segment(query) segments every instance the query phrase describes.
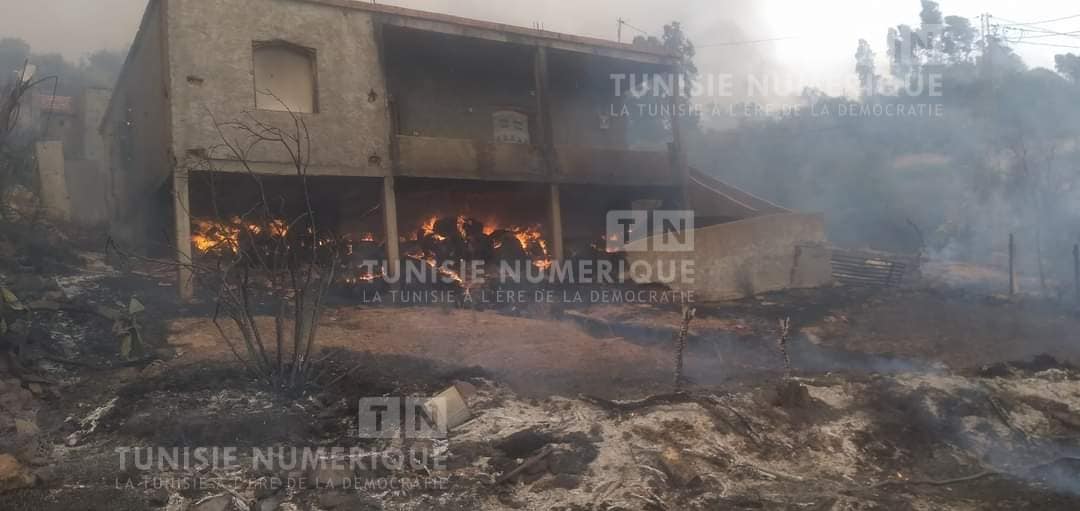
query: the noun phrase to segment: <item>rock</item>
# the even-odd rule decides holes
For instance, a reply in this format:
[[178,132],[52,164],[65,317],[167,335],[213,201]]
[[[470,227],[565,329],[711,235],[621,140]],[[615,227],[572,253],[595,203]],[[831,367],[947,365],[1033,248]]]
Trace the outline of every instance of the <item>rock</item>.
[[560,474],[542,480],[536,483],[531,490],[535,493],[539,493],[556,489],[572,490],[578,488],[581,484],[581,478],[577,476],[566,474]]
[[339,509],[343,511],[365,511],[381,509],[381,506],[376,502],[370,499],[354,493],[331,491],[320,493],[318,497],[318,503],[320,507],[329,510]]
[[516,476],[518,480],[525,484],[531,484],[543,478],[547,473],[546,471],[541,471],[531,472],[527,471]]
[[231,496],[227,495],[219,495],[196,503],[191,509],[191,511],[225,511],[230,508],[233,500]]
[[10,389],[0,396],[0,407],[12,411],[16,411],[24,409],[33,400],[33,396],[31,392],[25,389],[20,388]]
[[40,202],[37,196],[24,186],[16,184],[7,188],[0,200],[0,209],[5,219],[12,222],[25,221],[31,221],[36,217],[40,206]]
[[812,403],[812,399],[807,388],[799,382],[791,380],[786,380],[777,386],[775,390],[775,395],[772,400],[772,404],[777,407],[794,408],[804,408]]
[[188,511],[188,499],[177,493],[173,493],[168,496],[168,501],[165,505],[164,511]]
[[257,511],[276,511],[279,507],[283,500],[281,497],[273,496],[271,497],[265,498],[259,501],[257,507]]
[[4,239],[0,239],[0,258],[5,259],[9,259],[13,258],[18,254],[17,250],[13,244],[8,240]]
[[30,487],[36,483],[36,477],[12,456],[7,454],[2,454],[0,457],[0,493]]
[[504,509],[521,509],[525,507],[526,503],[516,499],[511,495],[503,493],[499,493],[497,497],[499,502]]
[[699,475],[699,472],[685,456],[678,449],[671,447],[667,447],[662,452],[659,458],[661,465],[668,477],[668,481],[672,486],[684,488],[699,485],[702,481]]
[[148,492],[147,497],[147,502],[155,507],[164,507],[169,504],[170,496],[169,492],[163,488],[157,488]]
[[24,273],[22,274],[17,274],[11,277],[10,285],[13,291],[22,298],[39,296],[45,292],[49,287],[50,281],[38,275]]
[[27,388],[34,396],[41,397],[44,393],[44,387],[39,383],[28,383]]
[[[47,485],[57,479],[59,470],[56,465],[48,465],[34,470],[34,475],[39,483]],[[162,506],[165,502],[163,500],[161,504]]]
[[261,500],[269,498],[277,494],[288,481],[275,477],[268,477],[263,477],[256,481],[254,492],[254,498],[257,500]]
[[527,458],[544,446],[554,441],[554,439],[550,434],[537,432],[531,429],[516,432],[505,438],[494,443],[492,446],[501,451],[511,458]]
[[347,485],[351,485],[356,476],[355,472],[346,464],[339,464],[342,466],[335,466],[329,463],[320,463],[318,467],[309,470],[306,475],[307,482],[314,487],[321,488],[327,487],[336,488],[340,488]]
[[529,466],[524,469],[523,474],[528,475],[544,475],[549,469],[549,459],[541,459]]
[[16,434],[21,435],[33,436],[40,433],[40,429],[34,421],[26,419],[22,419],[16,418],[14,421],[16,429]]
[[561,450],[557,450],[548,457],[549,468],[552,473],[558,475],[564,474],[573,475],[580,475],[584,473],[588,466],[588,462],[580,455],[573,451]]

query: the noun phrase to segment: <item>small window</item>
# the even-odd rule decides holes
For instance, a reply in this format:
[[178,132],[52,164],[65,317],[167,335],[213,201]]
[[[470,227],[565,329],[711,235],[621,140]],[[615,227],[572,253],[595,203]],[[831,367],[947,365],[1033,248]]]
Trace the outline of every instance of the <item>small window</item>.
[[282,42],[270,42],[266,43],[255,43],[253,51],[255,91],[255,102],[257,110],[290,111],[300,113],[313,113],[317,111],[316,85],[316,63],[314,50]]

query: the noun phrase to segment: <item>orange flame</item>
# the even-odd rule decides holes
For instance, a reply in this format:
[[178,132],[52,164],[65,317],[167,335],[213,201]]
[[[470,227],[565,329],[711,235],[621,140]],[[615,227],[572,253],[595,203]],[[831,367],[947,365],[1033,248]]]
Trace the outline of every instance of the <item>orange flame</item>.
[[[202,219],[193,220],[191,239],[196,250],[202,254],[228,252],[235,254],[239,252],[240,239],[242,232],[246,230],[251,236],[258,236],[264,231],[260,225],[253,223],[246,223],[239,217],[234,216],[226,222]],[[278,218],[269,222],[267,226],[271,236],[279,238],[285,237],[288,232],[288,223]]]
[[[485,236],[489,236],[500,230],[505,230],[512,234],[517,240],[523,251],[531,257],[535,266],[545,270],[553,266],[547,242],[544,238],[539,225],[528,227],[520,227],[515,225],[504,227],[498,219],[490,218],[483,222],[482,232]],[[423,221],[413,235],[412,240],[417,240],[418,236],[430,237],[436,241],[441,242],[447,240],[446,236],[435,232],[435,227],[441,217],[440,215],[433,215]],[[466,224],[472,218],[464,214],[453,217],[456,222],[455,228],[460,236],[467,239]],[[497,240],[494,248],[499,248],[502,242]],[[425,257],[414,257],[419,260]]]

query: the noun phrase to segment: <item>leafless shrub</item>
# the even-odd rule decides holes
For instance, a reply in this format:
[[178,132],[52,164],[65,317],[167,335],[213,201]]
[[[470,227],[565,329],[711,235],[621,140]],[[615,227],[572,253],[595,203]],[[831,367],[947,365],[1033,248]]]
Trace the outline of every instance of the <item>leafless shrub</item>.
[[0,185],[6,186],[10,181],[13,174],[22,167],[27,165],[29,151],[15,143],[15,135],[19,125],[24,100],[34,88],[52,80],[55,90],[56,78],[51,76],[37,79],[32,78],[33,69],[28,63],[24,63],[22,70],[11,79],[0,83]]
[[[223,210],[217,187],[211,186],[212,219],[226,231],[210,255],[187,258],[185,250],[177,250],[181,260],[167,263],[190,273],[194,283],[215,293],[215,311],[213,320],[221,339],[252,374],[274,388],[286,390],[304,386],[313,375],[312,355],[318,339],[318,327],[327,291],[334,279],[339,260],[339,242],[320,227],[307,183],[311,149],[310,133],[302,117],[290,112],[292,124],[288,129],[273,126],[248,113],[238,120],[214,124],[221,143],[183,163],[183,169],[205,173],[213,181],[220,172],[219,161],[234,165],[229,171],[246,175],[251,187],[258,192],[256,202],[239,215],[229,215]],[[284,198],[269,196],[262,177],[251,165],[253,151],[263,148],[285,151],[303,200],[299,211],[289,209]],[[256,320],[261,315],[272,315],[273,325],[268,327]],[[221,321],[224,317],[236,328],[232,331]]]

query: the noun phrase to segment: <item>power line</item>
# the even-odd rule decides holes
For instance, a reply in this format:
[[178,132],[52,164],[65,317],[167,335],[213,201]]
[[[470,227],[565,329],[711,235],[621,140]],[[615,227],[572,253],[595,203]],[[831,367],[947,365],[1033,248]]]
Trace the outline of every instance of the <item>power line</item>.
[[804,38],[802,36],[789,36],[785,37],[781,37],[762,39],[726,42],[701,45],[695,45],[696,48],[723,47],[726,46],[735,46],[755,44],[788,40]]
[[1047,24],[1071,19],[1080,18],[1080,14],[1074,14],[1076,15],[1071,15],[1052,19],[1034,22],[1018,22],[1007,20],[1003,18],[998,18],[1004,21],[1017,25],[1025,26],[1029,26]]
[[1025,41],[1021,40],[1022,41],[1010,41],[1010,44],[1023,44],[1041,46],[1050,47],[1067,48],[1076,49],[1080,49],[1080,45],[1069,45],[1049,43],[1045,43]]
[[[1076,39],[1080,39],[1080,31],[1072,32],[1055,32],[1045,33],[1041,31],[1035,31],[1006,27],[1004,34],[1006,42],[1012,43],[1021,42],[1026,42],[1035,39],[1060,38],[1062,37]],[[1014,35],[1010,39],[1010,32],[1018,31],[1020,35]]]

